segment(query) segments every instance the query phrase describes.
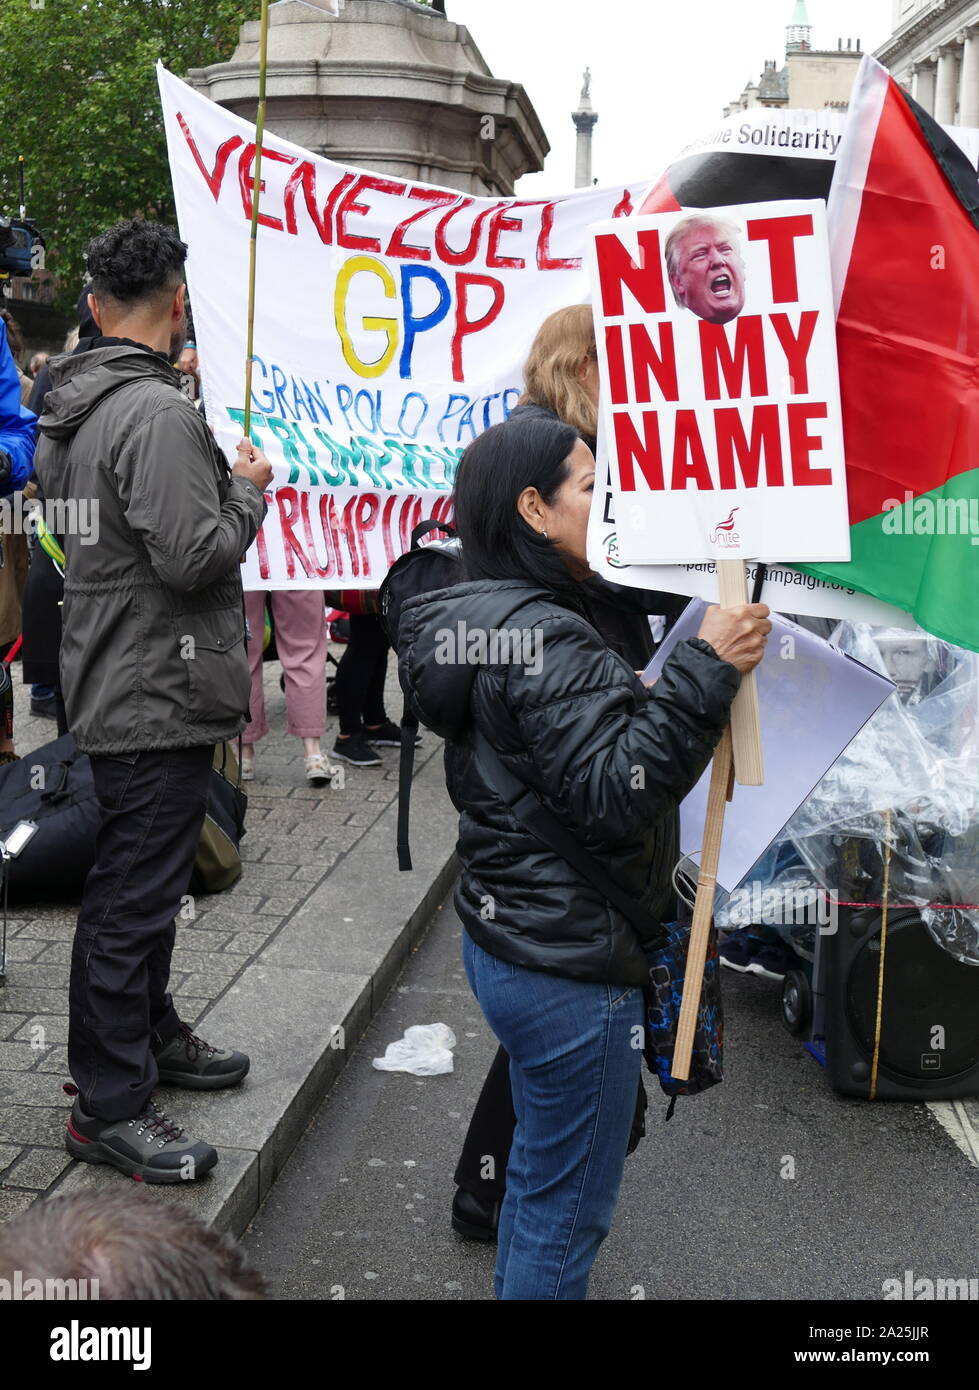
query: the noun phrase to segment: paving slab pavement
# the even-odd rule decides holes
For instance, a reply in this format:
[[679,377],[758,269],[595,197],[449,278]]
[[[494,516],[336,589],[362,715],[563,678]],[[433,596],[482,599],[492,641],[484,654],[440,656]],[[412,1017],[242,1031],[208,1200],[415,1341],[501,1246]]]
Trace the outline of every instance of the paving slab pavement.
[[[316,790],[304,784],[302,742],[276,731],[258,745],[255,781],[246,787],[249,798],[243,876],[230,891],[193,900],[179,924],[170,985],[182,1017],[207,1038],[249,1052],[252,1068],[241,1087],[208,1095],[161,1087],[160,1100],[188,1129],[218,1147],[221,1162],[208,1177],[176,1187],[154,1186],[154,1195],[186,1205],[209,1223],[239,1235],[249,1222],[454,880],[457,818],[444,789],[440,743],[430,734],[417,752],[412,804],[414,871],[399,874],[395,846],[398,749],[382,749],[382,769],[343,768],[343,787]],[[13,905],[8,918],[7,985],[0,987],[0,1222],[39,1198],[125,1180],[115,1170],[73,1162],[64,1151],[68,971],[77,904]],[[15,740],[22,757],[55,737],[54,724],[30,716],[29,697],[15,666]],[[285,710],[277,661],[265,669],[266,706],[273,731],[285,728]],[[393,660],[387,685],[388,711],[401,709]],[[328,751],[336,734],[332,718],[322,744]]]

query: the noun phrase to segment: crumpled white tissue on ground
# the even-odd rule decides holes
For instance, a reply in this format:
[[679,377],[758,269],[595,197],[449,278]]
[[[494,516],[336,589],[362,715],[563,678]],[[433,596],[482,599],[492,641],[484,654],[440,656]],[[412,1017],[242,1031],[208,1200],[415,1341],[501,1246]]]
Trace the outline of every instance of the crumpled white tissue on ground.
[[386,1071],[403,1071],[419,1076],[433,1076],[453,1072],[454,1060],[451,1050],[456,1044],[455,1033],[443,1022],[426,1025],[417,1025],[407,1028],[402,1039],[389,1044],[383,1057],[374,1058],[372,1064],[375,1069]]

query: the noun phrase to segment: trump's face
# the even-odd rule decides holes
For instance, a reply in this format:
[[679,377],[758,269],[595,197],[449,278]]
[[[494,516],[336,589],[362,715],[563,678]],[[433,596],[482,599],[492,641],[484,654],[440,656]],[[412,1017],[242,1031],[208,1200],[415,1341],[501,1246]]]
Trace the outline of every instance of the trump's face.
[[719,224],[706,224],[691,229],[681,237],[676,249],[676,262],[671,281],[680,303],[708,322],[722,324],[734,319],[743,310],[745,298],[744,265],[732,235]]

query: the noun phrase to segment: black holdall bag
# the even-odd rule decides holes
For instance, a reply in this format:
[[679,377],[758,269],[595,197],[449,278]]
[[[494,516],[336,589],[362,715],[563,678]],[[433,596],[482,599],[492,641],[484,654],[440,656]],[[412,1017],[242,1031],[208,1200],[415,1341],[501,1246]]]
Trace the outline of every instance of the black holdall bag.
[[[13,901],[78,901],[95,858],[95,846],[101,815],[88,756],[79,752],[70,733],[0,768],[0,840],[21,820],[33,821],[39,829],[17,857],[7,861],[9,897]],[[231,886],[242,874],[239,844],[243,835],[247,798],[242,791],[237,761],[229,745],[218,744],[208,790],[207,809],[189,891],[195,893],[219,892]]]
[[230,743],[216,744],[208,791],[207,808],[190,884],[191,893],[212,893],[228,889],[241,877],[242,869],[239,847],[244,834],[247,797],[241,787],[240,759],[234,754]]
[[9,896],[14,901],[77,899],[95,857],[95,842],[100,822],[100,812],[88,757],[78,752],[73,736],[69,733],[0,769],[0,839],[4,839],[21,819],[37,823],[38,830],[19,855],[7,862]]

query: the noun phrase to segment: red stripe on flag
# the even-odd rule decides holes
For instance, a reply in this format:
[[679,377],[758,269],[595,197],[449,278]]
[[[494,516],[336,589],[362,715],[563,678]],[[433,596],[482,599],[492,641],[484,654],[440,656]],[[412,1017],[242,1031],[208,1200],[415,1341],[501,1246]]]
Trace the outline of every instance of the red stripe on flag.
[[647,193],[638,211],[640,215],[656,213],[682,211],[681,205],[676,199],[670,186],[668,174],[664,174],[660,178]]
[[887,503],[939,488],[950,478],[977,466],[979,441],[979,234],[932,154],[915,115],[896,83],[891,79],[872,151],[838,319],[839,358],[851,525],[881,513]]

